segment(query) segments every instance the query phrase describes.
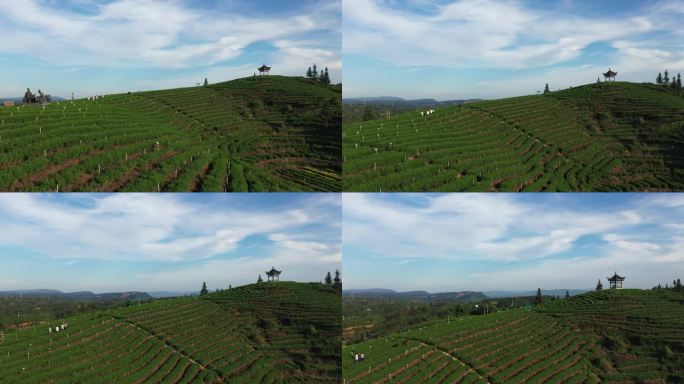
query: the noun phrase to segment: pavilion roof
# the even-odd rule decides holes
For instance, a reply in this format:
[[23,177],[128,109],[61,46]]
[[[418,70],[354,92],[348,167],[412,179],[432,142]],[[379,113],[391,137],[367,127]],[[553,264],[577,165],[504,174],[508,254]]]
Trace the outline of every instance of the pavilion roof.
[[612,71],[609,67],[609,70],[607,72],[603,73],[604,76],[609,77],[613,77],[617,75],[617,72]]
[[271,270],[267,271],[266,272],[267,275],[278,274],[280,274],[282,271],[277,270],[273,267],[272,266]]
[[260,70],[259,71],[269,70],[272,68],[268,66],[267,67],[264,63],[263,65],[256,69]]
[[615,274],[607,279],[610,281],[621,281],[625,280],[625,277],[623,277],[616,274],[618,273],[613,273]]

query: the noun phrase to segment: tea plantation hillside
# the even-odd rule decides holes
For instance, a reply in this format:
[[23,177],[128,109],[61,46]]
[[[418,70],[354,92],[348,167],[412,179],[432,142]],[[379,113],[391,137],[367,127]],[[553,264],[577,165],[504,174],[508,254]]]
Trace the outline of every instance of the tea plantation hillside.
[[64,330],[48,332],[48,325],[8,332],[0,342],[0,383],[222,383],[336,383],[340,381],[341,371],[340,361],[341,307],[340,294],[328,286],[316,283],[277,282],[249,285],[202,296],[160,300],[149,303],[87,313],[49,323],[53,327],[68,323]]
[[[343,347],[343,373],[347,383],[611,383],[651,383],[682,382],[684,378],[684,294],[663,291],[615,290],[585,294],[547,303],[532,310],[516,309],[480,316],[467,316],[418,327],[383,338]],[[354,362],[355,353],[364,353],[365,361],[358,363]]]
[[257,76],[199,87],[109,95],[91,100],[62,101],[43,106],[0,107],[0,190],[11,191],[339,191],[341,187],[341,88],[327,87],[303,78],[275,76]]
[[684,190],[684,97],[657,85],[620,82],[586,85],[541,95],[468,103],[461,106],[438,108],[431,114],[422,116],[420,111],[396,115],[391,118],[343,125],[343,174],[345,191],[623,191]]

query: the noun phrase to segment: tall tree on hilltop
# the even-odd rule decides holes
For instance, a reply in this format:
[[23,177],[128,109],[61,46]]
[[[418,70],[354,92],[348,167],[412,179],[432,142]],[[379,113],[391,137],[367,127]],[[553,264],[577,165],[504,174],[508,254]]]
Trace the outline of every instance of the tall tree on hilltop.
[[676,87],[679,92],[682,89],[681,76],[679,72],[677,75],[676,83],[677,83]]
[[341,290],[342,284],[339,270],[337,269],[336,268],[335,275],[335,276],[333,280],[333,287],[338,290]]
[[324,71],[321,72],[321,82],[326,85],[329,85],[330,83],[330,79],[328,70],[327,65],[324,70]]
[[670,80],[669,78],[669,74],[668,70],[665,70],[663,80],[663,84],[668,85]]
[[206,77],[204,80],[204,84],[202,85],[207,86],[208,86],[208,81]]
[[308,67],[306,74],[307,79],[308,78],[311,78],[313,73],[311,67]]
[[600,279],[599,279],[596,287],[596,291],[601,291],[603,288],[603,286]]
[[330,285],[332,284],[332,278],[330,272],[327,272],[326,276],[325,277],[325,284]]
[[313,78],[317,78],[318,76],[318,72],[316,64],[314,62],[313,66],[312,75]]
[[569,298],[570,297],[568,289],[567,291],[566,289],[565,298]]
[[540,305],[542,302],[542,296],[540,288],[538,288],[537,293],[535,299],[535,303],[536,305]]
[[261,275],[259,274],[258,278],[257,283],[262,283],[263,281]]
[[663,84],[663,78],[661,73],[658,73],[658,75],[656,79],[656,84]]
[[206,287],[206,282],[203,282],[202,287],[200,291],[200,295],[204,295],[208,294],[207,285]]
[[543,93],[545,94],[550,92],[549,88],[548,83],[546,83],[545,88]]
[[600,83],[600,77],[597,77],[597,82],[595,83]]

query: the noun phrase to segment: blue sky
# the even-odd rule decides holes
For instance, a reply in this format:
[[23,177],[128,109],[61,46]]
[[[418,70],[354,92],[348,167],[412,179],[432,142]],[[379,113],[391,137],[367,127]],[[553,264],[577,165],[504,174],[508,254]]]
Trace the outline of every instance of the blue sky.
[[646,288],[678,278],[684,278],[684,194],[581,193],[569,194],[343,194],[343,270],[345,289],[362,288],[387,288],[399,290],[455,291],[466,290],[509,290],[593,288],[600,277],[606,286],[606,278],[616,272],[626,276],[625,287]]
[[304,75],[307,67],[315,63],[329,69],[333,83],[341,80],[341,0],[319,0],[287,1],[254,0],[92,0],[23,0],[14,2],[0,11],[0,97],[22,96],[26,88],[41,89],[55,96],[70,97],[72,91],[78,97],[134,90],[144,90],[188,86],[193,86],[207,77],[211,83],[252,75],[263,61],[272,66],[271,74],[290,75]]
[[469,98],[496,98],[532,94],[544,88],[546,82],[552,90],[594,82],[599,75],[610,67],[618,72],[618,80],[638,82],[653,82],[659,71],[684,72],[684,3],[678,0],[535,0],[345,0],[343,4],[344,97],[383,96],[448,99]]
[[90,290],[95,292],[168,290],[175,291],[198,290],[204,280],[210,289],[251,283],[272,266],[283,270],[282,279],[300,281],[321,281],[327,272],[339,268],[341,260],[341,198],[339,194],[272,193],[268,194],[117,194],[0,194],[0,290],[48,288],[66,291]]

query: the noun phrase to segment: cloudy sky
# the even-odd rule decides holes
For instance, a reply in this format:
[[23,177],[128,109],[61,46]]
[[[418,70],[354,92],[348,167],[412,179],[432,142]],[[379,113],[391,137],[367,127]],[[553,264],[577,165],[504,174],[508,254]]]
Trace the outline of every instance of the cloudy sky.
[[255,282],[258,275],[273,266],[283,270],[282,279],[300,281],[322,281],[326,272],[339,268],[341,259],[341,198],[339,194],[125,194],[0,194],[0,290],[48,288],[66,291],[91,290],[96,292],[169,290],[174,291],[198,290],[205,280],[210,290]]
[[684,2],[676,0],[356,0],[345,0],[343,4],[344,97],[377,96],[448,99],[465,98],[496,98],[532,94],[548,83],[552,90],[594,82],[598,75],[610,67],[618,72],[618,80],[638,82],[654,81],[658,71],[684,72]]
[[607,285],[606,278],[616,272],[626,277],[625,288],[648,288],[684,277],[684,194],[640,194],[622,193],[600,194],[475,194],[460,193],[456,194],[343,194],[343,273],[345,277],[345,288],[387,288],[399,290],[456,291],[465,290],[520,290],[566,288],[594,288],[599,278]]
[[67,97],[73,92],[79,97],[103,93],[191,86],[207,77],[211,83],[252,75],[263,62],[273,66],[271,74],[304,75],[307,67],[313,63],[329,68],[333,82],[339,82],[341,77],[341,0],[317,0],[286,1],[254,0],[20,0],[4,6],[0,15],[0,97],[22,96],[26,88],[41,89],[53,95]]

